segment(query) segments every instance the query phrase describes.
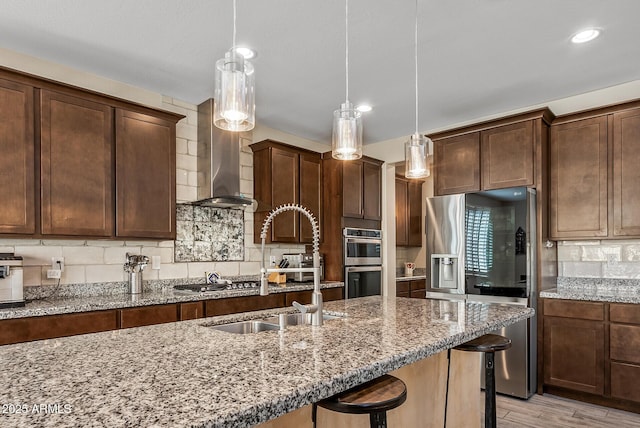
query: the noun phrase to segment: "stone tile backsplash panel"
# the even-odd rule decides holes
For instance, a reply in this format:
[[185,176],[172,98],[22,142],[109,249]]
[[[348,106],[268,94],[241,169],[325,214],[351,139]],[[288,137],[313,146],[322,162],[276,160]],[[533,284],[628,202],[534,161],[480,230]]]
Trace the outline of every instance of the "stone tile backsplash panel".
[[186,204],[177,204],[176,223],[175,262],[239,261],[244,261],[244,211],[242,210],[195,206]]

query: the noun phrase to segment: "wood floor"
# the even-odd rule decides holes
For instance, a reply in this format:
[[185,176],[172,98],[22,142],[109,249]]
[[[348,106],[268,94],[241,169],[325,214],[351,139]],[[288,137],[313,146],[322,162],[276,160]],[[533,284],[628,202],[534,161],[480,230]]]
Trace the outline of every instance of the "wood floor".
[[640,414],[622,411],[571,400],[546,394],[542,396],[535,394],[528,401],[497,395],[497,428],[518,428],[522,427],[545,428],[600,428],[604,427],[627,428],[640,428]]

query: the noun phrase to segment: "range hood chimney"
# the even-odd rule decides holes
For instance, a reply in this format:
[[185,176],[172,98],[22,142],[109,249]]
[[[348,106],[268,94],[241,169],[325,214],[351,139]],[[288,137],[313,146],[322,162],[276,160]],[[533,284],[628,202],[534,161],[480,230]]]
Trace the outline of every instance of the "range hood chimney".
[[192,204],[212,207],[241,209],[253,205],[254,200],[240,193],[240,138],[239,133],[222,130],[216,127],[213,122],[214,99],[209,99],[198,105],[197,154],[197,201]]

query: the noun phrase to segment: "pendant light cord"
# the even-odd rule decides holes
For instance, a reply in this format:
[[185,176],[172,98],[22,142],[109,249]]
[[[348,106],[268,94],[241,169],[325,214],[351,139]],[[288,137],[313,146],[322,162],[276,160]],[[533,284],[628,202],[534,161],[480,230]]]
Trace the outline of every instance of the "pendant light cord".
[[346,80],[345,84],[346,92],[346,101],[348,104],[349,98],[349,86],[348,82],[349,72],[349,58],[348,53],[349,49],[348,38],[348,0],[345,0],[345,72]]
[[235,49],[236,47],[236,0],[233,0],[233,28],[232,49]]
[[415,103],[416,119],[415,123],[416,135],[418,135],[419,124],[418,123],[418,111],[419,107],[418,98],[418,0],[415,0],[415,25],[414,46],[415,68]]

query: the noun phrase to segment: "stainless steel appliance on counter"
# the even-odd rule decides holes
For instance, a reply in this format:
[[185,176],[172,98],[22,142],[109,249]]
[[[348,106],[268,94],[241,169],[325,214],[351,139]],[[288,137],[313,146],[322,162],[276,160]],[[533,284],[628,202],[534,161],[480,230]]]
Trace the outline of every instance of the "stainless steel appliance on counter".
[[[427,198],[426,234],[427,238],[427,297],[440,299],[473,301],[509,305],[523,305],[536,308],[536,202],[535,190],[522,187],[473,193]],[[494,332],[512,339],[512,348],[496,355],[496,386],[497,392],[527,399],[535,392],[536,372],[536,318],[534,317]]]
[[23,258],[12,253],[0,253],[0,308],[17,307],[25,306],[23,294]]
[[345,299],[351,298],[368,296],[373,295],[381,295],[382,289],[382,258],[381,254],[382,236],[382,230],[350,228],[343,229],[344,243],[345,287]]
[[[283,259],[287,259],[289,263],[288,268],[313,268],[313,253],[297,253],[295,254],[283,254]],[[313,272],[287,272],[287,280],[291,280],[295,282],[306,282],[313,281]],[[322,255],[320,255],[320,281],[324,280],[324,259]]]

